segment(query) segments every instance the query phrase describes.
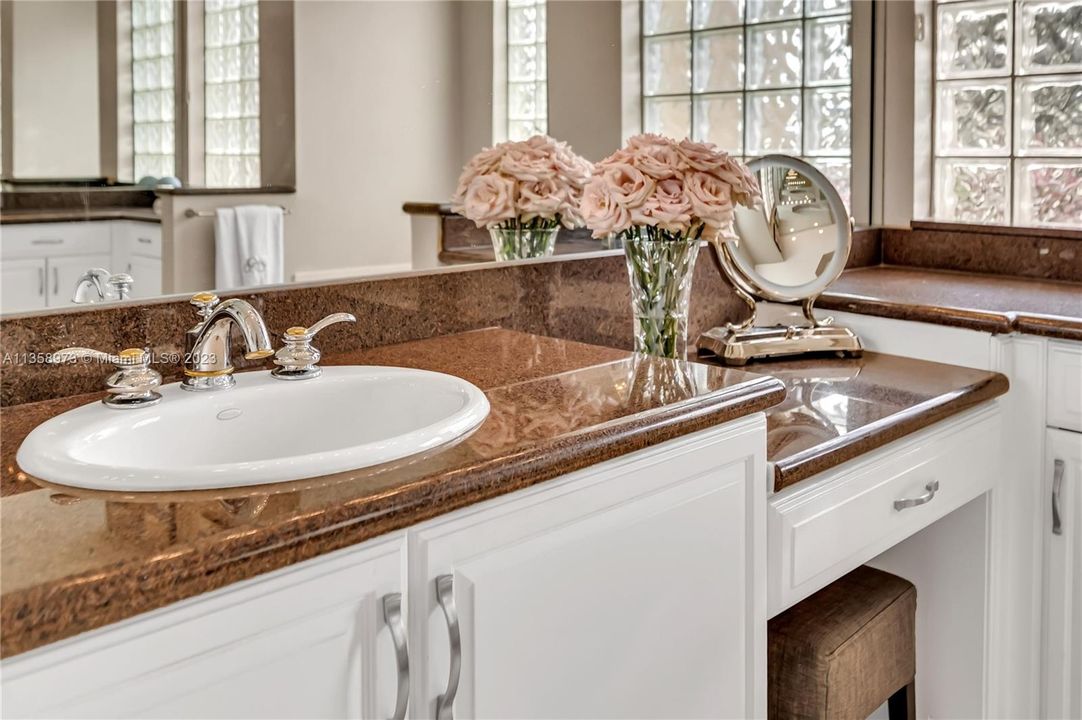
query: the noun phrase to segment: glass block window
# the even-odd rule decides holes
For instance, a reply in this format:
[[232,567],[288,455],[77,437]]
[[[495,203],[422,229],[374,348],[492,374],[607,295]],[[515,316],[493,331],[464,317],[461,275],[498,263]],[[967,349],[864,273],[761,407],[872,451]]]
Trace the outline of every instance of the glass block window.
[[967,0],[935,3],[935,49],[933,214],[938,219],[968,223],[1082,227],[1082,0]]
[[259,21],[258,0],[205,0],[205,40],[204,63],[205,97],[205,181],[209,187],[258,187],[261,182],[260,151]]
[[132,58],[133,151],[133,176],[136,181],[146,176],[158,178],[175,175],[175,143],[174,0],[131,0]]
[[546,0],[507,0],[507,137],[512,140],[525,140],[534,134],[547,134],[547,66],[546,43]]
[[735,155],[749,158],[773,152],[802,157],[817,166],[834,184],[849,205],[851,178],[852,73],[851,8],[849,0],[642,0],[642,129],[680,139],[686,137],[713,143]]

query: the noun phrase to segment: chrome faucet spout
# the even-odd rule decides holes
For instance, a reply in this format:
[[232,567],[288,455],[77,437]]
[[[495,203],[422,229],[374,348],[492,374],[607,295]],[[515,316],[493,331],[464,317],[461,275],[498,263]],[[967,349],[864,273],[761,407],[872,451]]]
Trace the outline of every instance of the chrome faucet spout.
[[187,332],[184,368],[185,378],[181,387],[187,390],[216,390],[228,389],[234,385],[230,335],[233,326],[239,328],[245,347],[245,359],[266,358],[273,354],[271,342],[264,320],[257,310],[247,301],[237,298],[219,302],[217,297],[209,293],[199,293],[192,298],[191,303],[198,307],[202,321]]

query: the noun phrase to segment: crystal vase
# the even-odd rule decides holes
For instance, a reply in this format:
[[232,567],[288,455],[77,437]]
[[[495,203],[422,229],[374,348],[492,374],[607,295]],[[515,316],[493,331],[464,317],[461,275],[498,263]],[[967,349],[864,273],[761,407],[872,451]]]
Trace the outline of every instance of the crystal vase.
[[623,233],[624,247],[631,288],[634,329],[634,348],[636,352],[676,359],[686,359],[688,313],[693,274],[699,247],[699,240],[649,227],[639,227]]
[[496,261],[502,261],[551,256],[554,252],[556,239],[559,230],[559,226],[540,228],[521,227],[511,228],[489,228]]

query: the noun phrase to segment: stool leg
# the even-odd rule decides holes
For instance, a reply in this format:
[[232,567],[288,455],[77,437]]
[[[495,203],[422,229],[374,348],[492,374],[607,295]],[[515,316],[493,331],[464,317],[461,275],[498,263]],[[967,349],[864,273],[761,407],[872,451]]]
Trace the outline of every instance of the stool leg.
[[890,720],[915,720],[915,680],[904,687],[895,692],[888,700],[888,716]]

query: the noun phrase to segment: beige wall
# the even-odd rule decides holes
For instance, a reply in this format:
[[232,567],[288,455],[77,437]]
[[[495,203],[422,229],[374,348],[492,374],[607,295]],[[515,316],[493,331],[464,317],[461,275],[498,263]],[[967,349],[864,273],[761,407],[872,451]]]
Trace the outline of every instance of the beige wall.
[[[410,261],[410,219],[401,209],[403,201],[447,199],[463,162],[458,111],[463,95],[458,79],[456,3],[433,0],[421,2],[341,2],[308,0],[295,4],[297,179],[294,215],[287,240],[286,273],[339,268],[348,275],[356,268],[384,265],[400,266]],[[491,82],[478,77],[470,82]]]
[[78,0],[47,2],[16,0],[12,13],[12,94],[13,172],[16,177],[94,176],[100,174],[97,25],[97,3]]
[[549,85],[549,135],[570,143],[578,153],[594,161],[602,159],[622,145],[621,118],[621,4],[612,0],[556,0],[548,4],[548,27],[547,42]]

